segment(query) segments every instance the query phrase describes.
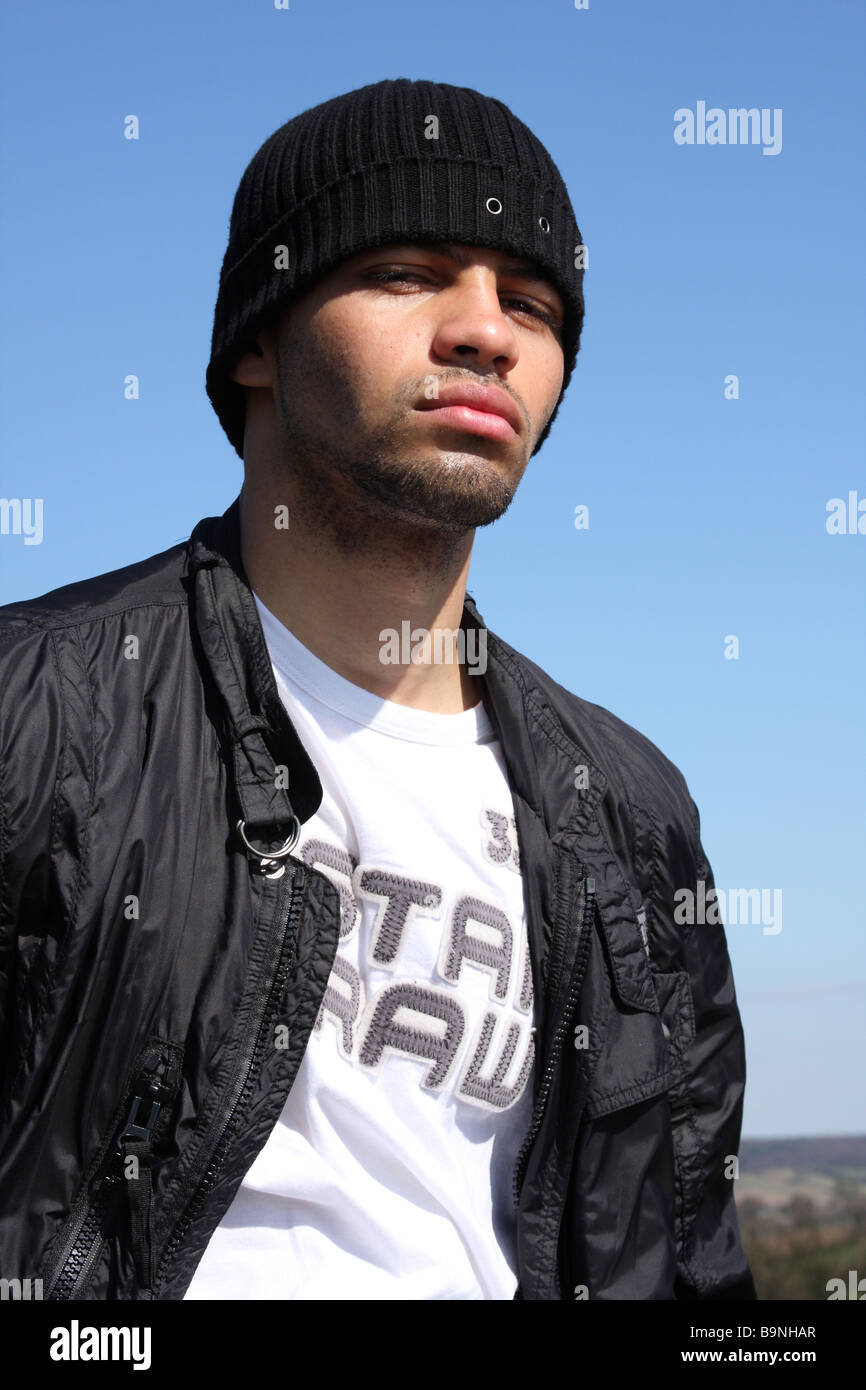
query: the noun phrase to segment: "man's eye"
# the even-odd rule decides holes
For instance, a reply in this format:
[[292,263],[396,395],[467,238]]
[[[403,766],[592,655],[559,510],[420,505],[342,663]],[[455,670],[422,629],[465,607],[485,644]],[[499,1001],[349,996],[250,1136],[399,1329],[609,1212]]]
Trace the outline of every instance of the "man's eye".
[[[555,331],[559,331],[562,326],[554,315],[533,302],[514,296],[502,296],[509,302],[517,306],[520,312],[528,313]],[[405,270],[382,270],[367,272],[366,278],[375,280],[382,283],[416,280],[429,283],[420,272]]]
[[511,298],[511,302],[518,305],[522,305],[526,310],[547,324],[552,328],[559,328],[560,326],[556,319],[552,314],[533,302],[514,298]]
[[419,272],[412,272],[405,270],[395,271],[372,271],[367,273],[367,278],[373,279],[382,282],[388,282],[406,280],[414,278],[419,279],[425,279]]

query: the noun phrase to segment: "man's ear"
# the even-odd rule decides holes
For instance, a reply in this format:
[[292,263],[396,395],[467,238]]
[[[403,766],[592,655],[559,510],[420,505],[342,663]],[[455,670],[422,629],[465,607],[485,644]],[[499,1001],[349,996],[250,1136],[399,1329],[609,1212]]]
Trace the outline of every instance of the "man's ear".
[[271,366],[271,359],[258,340],[254,340],[246,348],[229,374],[232,380],[241,386],[266,387],[272,385]]

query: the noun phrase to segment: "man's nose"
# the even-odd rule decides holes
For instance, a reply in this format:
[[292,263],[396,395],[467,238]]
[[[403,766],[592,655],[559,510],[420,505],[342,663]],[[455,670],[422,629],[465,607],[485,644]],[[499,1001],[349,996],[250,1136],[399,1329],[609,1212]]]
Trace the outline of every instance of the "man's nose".
[[438,356],[447,359],[458,355],[462,360],[469,354],[484,362],[503,358],[510,368],[517,362],[519,350],[514,326],[504,313],[500,301],[496,275],[482,271],[460,278],[437,296],[436,304],[438,319],[433,347]]

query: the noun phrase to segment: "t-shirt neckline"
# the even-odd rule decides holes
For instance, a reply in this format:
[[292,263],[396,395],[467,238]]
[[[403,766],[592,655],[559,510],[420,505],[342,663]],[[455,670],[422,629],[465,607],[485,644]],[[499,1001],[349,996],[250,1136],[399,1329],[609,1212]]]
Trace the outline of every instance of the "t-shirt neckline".
[[402,705],[377,695],[349,681],[320,659],[307,647],[271,612],[256,593],[252,590],[271,658],[279,676],[293,682],[318,702],[361,727],[389,736],[412,742],[445,746],[489,741],[493,726],[482,700],[470,709],[454,713],[433,712]]

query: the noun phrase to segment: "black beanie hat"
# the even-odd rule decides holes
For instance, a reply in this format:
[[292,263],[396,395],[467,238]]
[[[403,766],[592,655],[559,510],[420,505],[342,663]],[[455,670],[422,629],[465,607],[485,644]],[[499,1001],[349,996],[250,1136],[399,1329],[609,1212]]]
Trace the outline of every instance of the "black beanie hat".
[[216,307],[205,389],[237,455],[243,457],[245,389],[227,375],[263,326],[280,317],[291,299],[345,259],[366,248],[398,241],[426,240],[476,245],[535,260],[549,275],[564,300],[564,379],[555,409],[533,452],[537,452],[547,437],[574,368],[584,316],[582,239],[562,176],[544,146],[504,103],[468,88],[404,78],[377,82],[325,101],[288,121],[266,140],[246,168],[234,200]]

